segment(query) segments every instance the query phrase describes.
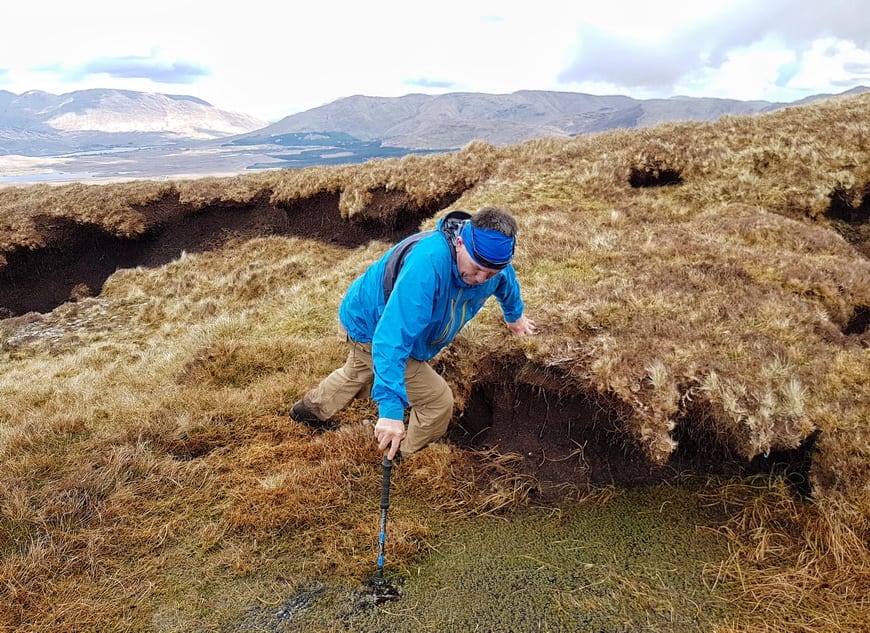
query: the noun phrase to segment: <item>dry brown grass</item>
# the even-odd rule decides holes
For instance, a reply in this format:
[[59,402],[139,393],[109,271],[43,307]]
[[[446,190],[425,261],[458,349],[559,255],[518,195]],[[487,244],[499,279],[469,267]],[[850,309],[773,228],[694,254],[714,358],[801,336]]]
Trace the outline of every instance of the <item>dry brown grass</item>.
[[[522,224],[517,263],[529,312],[542,326],[539,337],[505,341],[497,309],[488,308],[467,332],[476,344],[456,347],[451,380],[471,382],[471,352],[518,359],[553,376],[566,392],[585,393],[621,416],[622,432],[656,462],[670,459],[679,428],[714,439],[744,458],[795,447],[820,430],[811,472],[815,503],[804,507],[778,489],[726,488],[725,503],[735,519],[722,529],[734,542],[733,556],[711,574],[711,581],[736,590],[734,630],[858,631],[867,612],[870,523],[870,334],[850,329],[856,314],[870,306],[870,252],[861,237],[870,177],[870,96],[706,124],[674,124],[565,140],[540,140],[505,149],[476,142],[453,154],[191,181],[7,188],[0,191],[0,254],[51,244],[59,220],[98,225],[115,236],[136,236],[179,213],[207,212],[222,205],[291,204],[325,193],[337,195],[341,217],[380,212],[370,206],[378,192],[395,192],[419,205],[462,193],[455,207],[508,206]],[[119,270],[96,296],[63,305],[50,314],[0,322],[0,580],[0,621],[8,630],[88,631],[112,621],[115,630],[161,630],[156,623],[183,602],[194,621],[214,623],[234,606],[283,589],[292,574],[358,577],[369,567],[377,535],[371,505],[379,463],[364,420],[375,414],[365,402],[343,413],[346,429],[312,439],[280,415],[306,389],[342,361],[344,350],[334,335],[335,309],[348,283],[388,246],[377,242],[351,251],[296,238],[274,236],[236,242],[153,269]],[[480,459],[446,446],[422,452],[396,474],[395,488],[405,502],[396,506],[389,547],[396,562],[425,550],[439,520],[503,511],[527,503],[536,483],[516,473],[509,455]],[[681,185],[637,188],[630,182],[677,174]],[[831,222],[832,209],[852,219]]]
[[867,517],[849,507],[843,507],[840,499],[828,498],[817,504],[809,505],[798,502],[782,480],[737,481],[724,486],[714,502],[723,504],[733,517],[721,530],[729,539],[731,555],[717,567],[708,570],[708,581],[714,585],[723,583],[730,588],[730,595],[741,604],[744,614],[735,622],[732,630],[749,631],[789,631],[812,632],[867,631],[870,608],[870,564],[866,551]]

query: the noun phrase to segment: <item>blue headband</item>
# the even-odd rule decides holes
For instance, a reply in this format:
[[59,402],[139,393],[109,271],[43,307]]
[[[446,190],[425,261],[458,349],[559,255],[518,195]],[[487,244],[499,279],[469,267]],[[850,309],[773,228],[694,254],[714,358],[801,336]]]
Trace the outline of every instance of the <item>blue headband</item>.
[[505,268],[511,261],[514,253],[515,237],[509,237],[496,230],[478,227],[474,227],[470,220],[465,222],[460,234],[470,256],[480,267],[499,270]]

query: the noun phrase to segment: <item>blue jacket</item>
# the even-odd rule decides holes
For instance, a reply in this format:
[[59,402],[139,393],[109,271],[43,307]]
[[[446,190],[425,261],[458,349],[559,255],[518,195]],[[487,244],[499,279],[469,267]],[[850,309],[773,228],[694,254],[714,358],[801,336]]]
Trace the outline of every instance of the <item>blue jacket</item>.
[[408,357],[421,361],[428,361],[451,342],[464,325],[476,315],[490,296],[494,295],[499,302],[506,321],[514,322],[523,315],[524,307],[514,269],[509,265],[484,283],[472,287],[462,280],[457,269],[454,241],[461,224],[448,215],[438,222],[437,229],[423,236],[406,255],[389,297],[385,303],[384,276],[391,255],[402,243],[393,247],[351,284],[339,308],[340,321],[352,340],[371,344],[374,368],[373,399],[378,402],[380,418],[402,419],[405,407],[409,406],[405,383],[405,370]]

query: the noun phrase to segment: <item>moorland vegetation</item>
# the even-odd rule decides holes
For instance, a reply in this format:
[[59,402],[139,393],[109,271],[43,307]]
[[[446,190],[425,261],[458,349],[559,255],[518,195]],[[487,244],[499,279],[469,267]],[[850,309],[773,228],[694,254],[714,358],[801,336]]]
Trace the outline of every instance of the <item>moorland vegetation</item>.
[[[347,284],[398,237],[434,223],[446,209],[502,205],[517,216],[521,230],[515,261],[528,308],[542,332],[531,339],[506,339],[497,307],[491,305],[436,362],[457,395],[456,438],[415,455],[396,474],[397,495],[406,500],[390,524],[390,562],[400,570],[442,546],[437,538],[449,520],[469,525],[543,504],[607,505],[627,484],[611,471],[634,464],[672,485],[708,477],[698,494],[723,513],[713,531],[728,542],[727,554],[704,570],[705,582],[723,604],[716,631],[867,631],[870,585],[870,96],[864,95],[709,123],[677,123],[499,148],[477,141],[454,153],[192,180],[5,188],[0,195],[0,386],[0,626],[9,631],[230,630],[251,607],[278,604],[307,578],[356,581],[370,569],[377,525],[372,521],[379,459],[370,437],[374,408],[364,400],[339,415],[340,431],[314,435],[286,418],[288,405],[344,359],[335,332],[335,311]],[[501,414],[476,424],[467,411],[503,410],[511,396],[571,442],[573,450],[539,460],[497,445],[462,444],[462,428],[512,434]],[[549,460],[572,465],[554,495],[538,481],[533,465]],[[649,607],[649,594],[623,583],[624,599]],[[606,455],[611,483],[597,471],[593,450]],[[581,585],[567,589],[574,600],[590,600]]]

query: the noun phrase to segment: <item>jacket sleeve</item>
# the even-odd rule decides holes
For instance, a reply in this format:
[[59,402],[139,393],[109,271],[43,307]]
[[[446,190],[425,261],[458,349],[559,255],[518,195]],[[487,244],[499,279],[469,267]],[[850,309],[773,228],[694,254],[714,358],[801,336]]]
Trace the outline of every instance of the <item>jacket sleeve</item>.
[[374,377],[372,397],[379,405],[379,417],[395,419],[402,419],[405,407],[409,406],[405,381],[406,365],[414,342],[424,331],[432,320],[435,289],[440,281],[437,266],[416,248],[406,258],[374,333],[372,341],[372,350]]
[[508,265],[499,276],[499,281],[494,294],[502,309],[505,320],[510,324],[516,321],[524,314],[524,303],[521,296],[521,290],[515,274],[514,266]]

